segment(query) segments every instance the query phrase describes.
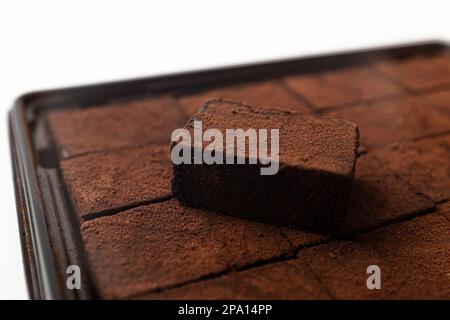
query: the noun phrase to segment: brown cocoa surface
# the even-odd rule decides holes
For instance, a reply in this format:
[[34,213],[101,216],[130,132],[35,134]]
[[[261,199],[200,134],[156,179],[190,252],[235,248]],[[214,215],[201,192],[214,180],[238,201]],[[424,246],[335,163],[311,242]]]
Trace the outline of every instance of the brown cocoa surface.
[[117,148],[149,144],[156,144],[169,145],[172,131],[177,128],[183,128],[188,118],[172,98],[167,97],[137,100],[133,101],[93,107],[81,110],[59,111],[51,112],[48,117],[49,124],[58,148],[59,154],[62,159],[94,152]]
[[396,84],[381,77],[377,74],[370,67],[364,66],[358,67],[347,68],[289,77],[285,78],[286,85],[299,94],[304,97],[318,110],[366,100],[400,93],[400,88]]
[[434,105],[427,100],[422,98],[404,97],[385,99],[374,102],[368,102],[326,113],[328,117],[343,119],[357,123],[360,131],[360,144],[366,151],[372,149],[378,148],[392,143],[405,141],[430,135],[450,131],[450,113],[446,113],[439,107]]
[[375,68],[383,75],[397,82],[403,86],[409,89],[417,92],[438,87],[443,87],[450,86],[450,54],[440,54],[442,55],[428,56],[417,56],[404,59],[394,59],[377,63]]
[[81,218],[87,219],[121,208],[146,202],[160,201],[171,195],[170,177],[171,173],[171,165],[168,145],[148,145],[150,146],[128,148],[124,149],[92,154],[61,161],[60,166],[76,211]]
[[198,110],[201,105],[206,101],[215,98],[221,98],[239,101],[252,105],[256,105],[268,107],[274,107],[306,113],[310,113],[311,109],[307,106],[303,100],[287,89],[281,84],[275,81],[267,81],[265,82],[259,82],[227,87],[223,87],[180,97],[178,101],[185,107],[189,116],[193,116]]

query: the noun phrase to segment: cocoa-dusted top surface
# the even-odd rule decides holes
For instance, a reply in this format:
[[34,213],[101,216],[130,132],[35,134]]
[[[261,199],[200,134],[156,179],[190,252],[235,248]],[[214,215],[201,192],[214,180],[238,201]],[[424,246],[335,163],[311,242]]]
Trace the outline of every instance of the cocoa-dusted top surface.
[[[226,129],[236,129],[240,128],[244,130],[251,128],[256,130],[261,129],[279,129],[280,137],[279,145],[280,151],[280,164],[288,166],[298,166],[305,169],[320,170],[346,175],[353,175],[356,151],[358,143],[358,129],[356,124],[347,121],[317,117],[295,112],[251,106],[230,100],[214,99],[206,102],[193,119],[202,121],[203,129],[215,128],[225,133]],[[193,120],[186,125],[189,130],[193,131]]]
[[68,158],[83,154],[127,146],[132,146],[148,144],[160,144],[167,145],[170,141],[171,132],[175,129],[183,126],[187,120],[183,111],[177,107],[176,102],[170,97],[144,99],[89,108],[81,110],[51,112],[48,117],[50,126],[55,138],[61,158]]
[[448,131],[448,125],[450,122],[450,113],[446,113],[438,106],[432,104],[429,100],[419,97],[413,97],[403,96],[356,104],[353,106],[332,111],[326,112],[325,115],[334,118],[344,119],[358,124],[360,135],[360,141],[361,145],[365,150],[374,149],[391,144],[423,137]]
[[400,87],[393,82],[386,79],[376,73],[371,67],[365,66],[354,67],[332,70],[309,74],[300,75],[296,75],[285,78],[286,85],[299,94],[306,98],[313,106],[317,110],[322,110],[328,108],[366,100],[400,93]]
[[394,59],[380,62],[375,65],[379,73],[409,89],[418,92],[435,88],[449,86],[450,84],[450,54],[446,53],[430,56],[416,56],[400,60]]

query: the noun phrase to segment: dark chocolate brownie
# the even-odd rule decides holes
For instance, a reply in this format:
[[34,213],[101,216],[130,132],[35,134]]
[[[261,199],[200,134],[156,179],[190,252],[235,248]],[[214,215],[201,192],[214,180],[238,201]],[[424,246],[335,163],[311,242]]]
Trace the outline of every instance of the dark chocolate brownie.
[[429,56],[420,56],[399,60],[398,59],[383,61],[376,64],[376,67],[379,72],[389,78],[397,81],[409,89],[415,91],[419,91],[427,89],[431,89],[437,87],[443,87],[450,86],[450,55],[446,54],[439,54],[441,55]]
[[[386,226],[375,231],[357,236],[354,241],[337,241],[300,251],[299,259],[307,264],[335,299],[344,299],[450,299],[450,284],[449,277],[450,255],[450,242],[448,236],[450,232],[450,224],[445,218],[438,214],[430,214],[405,222]],[[368,290],[366,283],[368,276],[367,267],[371,265],[378,265],[381,270],[381,289]]]
[[[260,165],[248,164],[187,164],[173,165],[172,191],[183,205],[198,207],[236,216],[273,223],[279,225],[309,229],[316,231],[332,231],[343,220],[353,179],[355,161],[358,142],[358,130],[355,124],[342,120],[314,117],[300,113],[254,107],[232,101],[218,100],[207,101],[194,119],[203,121],[203,129],[216,128],[223,133],[228,129],[280,129],[280,171],[274,175],[260,175]],[[193,119],[186,127],[193,137]],[[248,151],[246,155],[248,161]]]
[[288,86],[307,99],[315,108],[319,110],[330,107],[342,105],[355,102],[399,93],[400,89],[396,84],[377,75],[371,67],[364,66],[362,67],[354,67],[321,72],[319,73],[299,75],[287,77],[284,81]]
[[167,198],[171,195],[170,178],[171,174],[169,150],[168,146],[149,145],[144,146],[91,154],[61,161],[60,164],[64,178],[71,194],[75,209],[80,216],[85,219],[92,218],[103,212],[107,212],[134,204],[145,202],[159,201]]
[[162,98],[144,99],[95,107],[79,110],[52,112],[48,117],[50,126],[56,141],[61,158],[68,158],[82,154],[101,151],[107,149],[148,144],[163,144],[167,145],[170,141],[170,136],[173,130],[184,126],[188,119],[181,108],[177,107],[176,103],[171,97],[160,97]]
[[277,228],[269,225],[239,219],[181,206],[176,200],[170,200],[165,202],[142,206],[113,215],[102,217],[85,222],[82,226],[82,236],[97,288],[102,298],[124,298],[136,296],[156,289],[188,282],[208,275],[212,275],[287,254],[291,248],[288,242]]
[[295,93],[291,93],[290,91],[275,81],[268,81],[264,82],[238,85],[228,87],[224,87],[179,98],[180,104],[184,105],[187,111],[190,116],[194,115],[205,101],[214,98],[222,98],[240,101],[253,105],[259,105],[269,107],[275,107],[290,110],[299,111],[310,114],[311,110]]
[[306,265],[299,260],[291,260],[258,267],[246,271],[230,273],[226,275],[209,280],[198,282],[178,288],[157,293],[150,294],[139,297],[143,299],[223,299],[250,299],[254,300],[263,299],[300,299],[304,300],[321,299],[329,299],[331,298]]
[[391,143],[404,141],[429,135],[449,131],[450,129],[450,114],[445,113],[439,107],[434,105],[427,100],[422,98],[400,97],[380,100],[376,102],[368,102],[326,113],[327,116],[343,119],[357,123],[360,131],[360,142],[362,147],[366,150],[374,149]]
[[450,200],[450,135],[441,136],[433,139],[426,139],[421,141],[397,145],[387,148],[377,150],[374,154],[381,162],[385,166],[391,169],[398,176],[409,183],[421,192],[436,201]]

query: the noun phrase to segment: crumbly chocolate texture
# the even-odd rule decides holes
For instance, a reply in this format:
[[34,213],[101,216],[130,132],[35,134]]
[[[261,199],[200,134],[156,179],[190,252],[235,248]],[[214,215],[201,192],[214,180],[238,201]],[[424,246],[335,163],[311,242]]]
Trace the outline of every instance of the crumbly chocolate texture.
[[395,59],[386,61],[382,61],[376,64],[376,69],[382,74],[409,89],[415,91],[420,91],[440,87],[445,87],[450,85],[450,80],[449,76],[450,72],[450,55],[446,54],[440,54],[433,56],[419,56],[401,59]]
[[[280,133],[280,165],[279,172],[274,175],[260,175],[260,165],[243,164],[228,165],[187,164],[173,165],[172,191],[183,205],[203,208],[223,213],[255,220],[265,221],[279,225],[301,228],[316,231],[326,232],[338,227],[343,220],[353,179],[355,161],[358,142],[358,130],[356,125],[347,121],[309,116],[300,113],[253,107],[229,100],[211,100],[204,104],[202,110],[197,113],[194,119],[202,121],[203,129],[216,128],[225,134],[225,129],[279,129]],[[186,127],[193,134],[193,119]],[[204,148],[208,143],[202,143]]]
[[266,260],[287,254],[291,248],[287,240],[276,227],[181,206],[175,199],[160,203],[142,206],[110,216],[101,217],[84,223],[81,231],[84,244],[93,273],[94,280],[101,298],[130,298],[160,288],[176,285]]
[[328,117],[343,119],[357,123],[360,131],[360,142],[363,149],[370,150],[385,146],[391,143],[400,142],[418,138],[434,134],[445,132],[450,130],[450,114],[445,112],[437,106],[422,98],[399,97],[380,100],[376,102],[366,102],[351,107],[325,113]]
[[326,71],[317,73],[291,76],[284,79],[285,84],[307,99],[315,108],[319,110],[327,108],[380,97],[399,93],[400,89],[396,84],[376,74],[372,68],[365,66],[361,67],[356,67]]
[[258,267],[245,271],[231,273],[214,279],[198,282],[178,288],[150,294],[139,297],[141,299],[199,299],[203,300],[248,299],[254,300],[263,299],[298,299],[305,300],[330,299],[331,297],[324,289],[323,287],[306,265],[299,260],[291,260]]
[[[334,298],[342,299],[450,299],[450,282],[448,276],[450,261],[450,244],[448,237],[450,230],[450,224],[445,218],[438,214],[431,214],[398,224],[393,224],[369,233],[360,235],[353,241],[337,241],[300,251],[299,259],[307,264]],[[381,272],[381,290],[369,290],[366,284],[369,276],[366,271],[370,265],[379,265]]]
[[439,202],[450,199],[450,134],[432,139],[427,139],[417,142],[395,145],[391,147],[378,150],[372,154],[379,159],[382,164],[390,169],[398,176],[412,185],[418,190],[432,199]]
[[167,146],[150,145],[138,147],[100,153],[96,153],[61,161],[60,165],[64,179],[71,194],[76,212],[84,219],[88,219],[109,211],[145,202],[159,201],[168,198],[171,194],[170,180],[171,172],[169,151]]
[[182,109],[177,106],[175,100],[169,97],[145,99],[94,107],[81,110],[61,111],[53,112],[48,115],[49,124],[54,136],[60,156],[63,159],[83,154],[117,148],[149,144],[169,144],[172,131],[185,125],[187,118]]
[[245,84],[219,88],[182,97],[179,98],[180,104],[184,106],[188,114],[192,116],[196,113],[201,105],[206,101],[215,98],[222,98],[240,101],[253,105],[257,105],[269,107],[275,107],[290,110],[299,111],[305,113],[310,113],[311,110],[300,97],[296,96],[296,94],[291,92],[278,82],[274,81],[268,81],[264,82]]

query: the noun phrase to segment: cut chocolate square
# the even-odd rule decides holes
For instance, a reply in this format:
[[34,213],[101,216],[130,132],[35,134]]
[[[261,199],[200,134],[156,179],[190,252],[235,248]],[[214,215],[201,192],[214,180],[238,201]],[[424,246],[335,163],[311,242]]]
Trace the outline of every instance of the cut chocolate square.
[[[228,148],[221,142],[214,141],[216,147],[215,154],[219,160],[209,165],[202,161],[194,164],[196,155],[205,155],[205,150],[210,151],[210,145],[204,142],[195,147],[185,141],[172,143],[172,158],[181,152],[186,161],[173,165],[172,189],[174,194],[182,204],[189,206],[203,208],[240,217],[273,223],[278,225],[317,230],[331,230],[338,226],[343,220],[353,180],[354,168],[358,143],[358,130],[355,124],[342,120],[315,117],[294,112],[253,107],[237,102],[221,99],[208,101],[185,128],[194,137],[196,121],[202,121],[203,129],[215,129],[226,135],[229,130],[241,129],[240,133],[279,130],[279,142],[274,136],[261,138],[259,148],[247,140],[246,147],[240,146]],[[268,141],[267,153],[256,155],[255,151],[261,152],[263,143]],[[273,175],[263,175],[264,169],[274,170]],[[228,137],[222,140],[234,143],[234,139]],[[278,142],[279,150],[275,149],[273,142]],[[278,153],[280,159],[270,158]]]
[[[363,232],[386,224],[403,220],[435,210],[435,203],[410,185],[396,176],[393,172],[383,167],[377,159],[369,154],[360,156],[356,164],[355,173],[355,181],[353,186],[346,217],[345,225],[342,229],[342,234],[351,234]],[[283,228],[283,231],[295,248],[298,249],[325,241],[330,237],[300,230]]]
[[299,260],[288,261],[270,264],[240,272],[231,273],[209,280],[198,282],[178,288],[150,294],[138,298],[143,299],[189,299],[214,300],[243,299],[247,300],[272,299],[281,299],[285,300],[296,299],[306,300],[323,299],[331,299],[331,297],[316,278],[306,265]]
[[428,212],[432,212],[435,208],[435,203],[383,166],[377,159],[369,155],[364,155],[359,158],[356,165],[355,182],[349,204],[346,226],[347,231],[355,232],[359,232],[384,225],[389,223],[406,219]]
[[167,146],[149,145],[149,146],[129,148],[124,149],[91,154],[61,161],[60,166],[66,183],[70,192],[76,212],[84,219],[88,219],[133,205],[160,201],[171,196],[170,178],[171,174],[169,151]]
[[50,113],[48,117],[50,126],[61,158],[68,158],[83,154],[117,148],[149,144],[169,144],[171,132],[175,129],[183,126],[188,119],[172,98],[168,97],[161,98],[145,99],[88,108],[89,109],[54,112]]
[[450,55],[446,54],[438,54],[440,55],[428,56],[419,56],[402,59],[396,59],[380,62],[376,64],[376,67],[379,72],[389,78],[398,82],[409,89],[415,91],[419,91],[441,87],[450,86]]
[[392,143],[419,138],[430,135],[445,132],[450,130],[450,114],[445,113],[438,107],[434,105],[427,100],[422,98],[396,97],[372,102],[368,102],[326,113],[327,116],[343,119],[357,123],[360,131],[360,142],[363,149],[368,150],[385,146]]
[[287,89],[281,84],[275,81],[265,81],[267,82],[262,82],[238,85],[227,87],[223,87],[179,98],[179,102],[186,108],[187,113],[191,116],[195,114],[204,102],[213,98],[222,98],[239,101],[252,105],[256,105],[268,107],[275,107],[290,110],[299,111],[310,114],[311,110],[301,98]]
[[318,73],[292,76],[285,78],[285,83],[299,94],[307,99],[315,108],[320,110],[327,108],[390,95],[400,93],[400,88],[392,82],[378,75],[370,67],[365,66],[361,67],[356,67],[326,71]]
[[416,142],[397,145],[387,148],[377,150],[373,155],[379,159],[383,165],[389,168],[398,176],[412,185],[419,191],[438,202],[450,199],[450,134],[432,139],[426,139]]
[[82,226],[82,236],[97,287],[102,298],[131,298],[158,289],[190,282],[205,277],[285,255],[290,251],[290,245],[278,229],[269,225],[252,222],[181,206],[175,199],[160,203],[142,206],[110,216],[102,217],[85,222]]
[[[408,221],[390,225],[368,233],[357,236],[354,241],[337,241],[300,251],[299,259],[307,264],[332,296],[337,299],[448,299],[450,295],[450,282],[448,278],[448,267],[450,263],[450,244],[448,237],[450,230],[450,224],[446,219],[438,214],[431,214]],[[368,282],[372,285],[377,283],[373,281],[368,281],[370,276],[375,271],[367,272],[369,266],[379,266],[380,278],[380,289],[369,290]]]

